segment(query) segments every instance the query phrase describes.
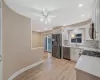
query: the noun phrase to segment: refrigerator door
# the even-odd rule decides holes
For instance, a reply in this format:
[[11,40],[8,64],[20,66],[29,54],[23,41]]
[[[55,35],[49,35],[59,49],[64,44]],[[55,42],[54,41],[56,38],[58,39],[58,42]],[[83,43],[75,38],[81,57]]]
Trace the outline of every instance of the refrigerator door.
[[61,58],[61,44],[60,46],[61,42],[61,35],[59,34],[53,34],[52,37],[53,41],[52,39],[52,56],[56,57],[57,58]]

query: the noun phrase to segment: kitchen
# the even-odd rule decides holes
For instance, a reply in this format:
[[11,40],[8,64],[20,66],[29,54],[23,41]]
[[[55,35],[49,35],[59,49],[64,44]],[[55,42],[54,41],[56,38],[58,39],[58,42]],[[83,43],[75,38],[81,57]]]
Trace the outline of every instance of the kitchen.
[[[6,4],[3,2],[3,12],[8,14],[4,14],[3,19],[3,50],[3,58],[2,58],[4,62],[3,75],[4,80],[24,80],[22,79],[29,80],[81,80],[100,80],[100,49],[100,18],[100,0],[95,0],[96,3],[92,3],[95,1],[93,0],[85,0],[87,1],[81,0],[74,1],[68,0],[63,0],[65,1],[60,0],[56,2],[56,0],[49,0],[50,2],[43,1],[27,0],[26,1],[26,3],[21,0],[21,2],[16,0],[15,1],[11,0],[9,1],[5,0]],[[36,3],[40,7],[39,11],[36,7]],[[15,6],[11,4],[11,5],[8,3],[13,3],[17,4]],[[7,64],[6,66],[6,63],[14,63],[9,65]],[[17,25],[13,24],[12,23],[12,22],[16,23],[17,21]],[[17,35],[18,33],[18,36],[13,35],[12,33],[16,34]],[[92,11],[92,7],[94,7],[93,13]],[[24,16],[28,17],[28,21],[25,17]],[[19,32],[21,36],[19,36],[18,32]],[[40,4],[44,5],[45,6],[41,6]],[[28,6],[26,6],[22,5],[24,4]],[[19,12],[22,11],[22,14]],[[20,5],[18,4],[16,3],[20,3]],[[17,58],[13,58],[16,57],[17,55]],[[7,4],[8,6],[5,5]],[[51,9],[54,8],[53,10]],[[20,14],[22,15],[17,15]],[[14,42],[11,41],[13,40]],[[49,54],[50,56],[47,55]]]
[[[100,0],[96,0],[96,4],[94,8],[93,16],[92,19],[82,23],[75,24],[65,27],[63,26],[61,29],[63,31],[60,33],[61,35],[60,36],[62,38],[61,41],[59,41],[60,40],[60,38],[57,38],[58,40],[56,40],[56,38],[52,41],[55,42],[55,43],[58,42],[58,43],[61,42],[62,43],[62,45],[60,45],[60,46],[59,45],[54,45],[54,46],[59,46],[57,50],[56,48],[53,49],[54,51],[52,53],[54,57],[56,57],[59,58],[59,55],[56,56],[54,56],[54,53],[55,55],[58,54],[58,52],[59,52],[60,55],[60,58],[64,58],[64,59],[70,60],[76,62],[75,70],[76,70],[76,80],[100,80],[100,69],[99,69],[100,68],[100,31],[99,30],[100,30]],[[57,53],[55,54],[55,51],[58,51]],[[55,34],[57,36],[57,35],[59,36],[58,34]],[[58,50],[60,49],[60,52]],[[56,41],[54,41],[55,39]],[[60,54],[61,51],[61,54]],[[59,32],[59,31],[58,31]],[[59,42],[58,42],[59,41]]]

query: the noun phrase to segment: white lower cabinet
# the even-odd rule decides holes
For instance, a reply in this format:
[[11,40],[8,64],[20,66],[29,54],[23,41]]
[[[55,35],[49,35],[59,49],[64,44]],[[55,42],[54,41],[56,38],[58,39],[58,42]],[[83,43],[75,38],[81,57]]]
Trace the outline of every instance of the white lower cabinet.
[[76,58],[76,54],[75,56],[74,48],[70,48],[70,59],[73,61],[77,61],[75,60]]
[[77,62],[79,60],[79,56],[81,49],[77,48],[70,48],[70,59],[75,62]]

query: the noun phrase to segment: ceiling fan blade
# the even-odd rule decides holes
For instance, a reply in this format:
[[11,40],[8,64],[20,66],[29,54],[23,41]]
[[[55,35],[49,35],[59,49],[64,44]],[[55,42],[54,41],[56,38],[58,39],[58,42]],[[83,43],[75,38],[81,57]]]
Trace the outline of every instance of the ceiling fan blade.
[[43,17],[42,14],[35,13],[31,13],[34,15],[39,17]]
[[54,18],[57,16],[51,15],[47,17]]

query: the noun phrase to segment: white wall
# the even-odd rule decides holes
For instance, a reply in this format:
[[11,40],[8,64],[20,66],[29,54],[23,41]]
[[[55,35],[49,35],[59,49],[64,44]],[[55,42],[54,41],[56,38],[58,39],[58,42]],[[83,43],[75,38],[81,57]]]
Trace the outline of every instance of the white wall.
[[8,7],[3,1],[2,4],[2,9],[3,7],[2,12],[3,16],[2,17],[2,31],[3,35],[2,40],[2,42],[3,40],[2,45],[3,50],[2,48],[3,53],[2,51],[3,57],[3,80],[8,80],[14,73],[23,68],[30,65],[35,63],[39,61],[40,61],[41,57],[42,59],[43,53],[43,48],[31,49],[31,19],[29,18],[27,18],[18,14],[9,8]]
[[41,33],[33,31],[32,32],[32,48],[41,47],[42,47],[42,43],[40,42],[42,42]]

